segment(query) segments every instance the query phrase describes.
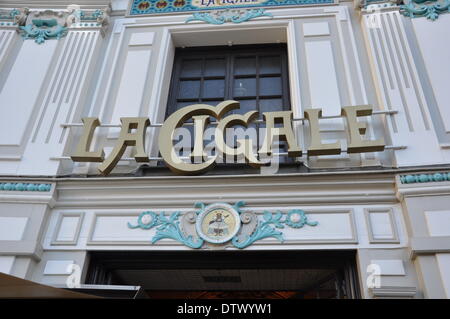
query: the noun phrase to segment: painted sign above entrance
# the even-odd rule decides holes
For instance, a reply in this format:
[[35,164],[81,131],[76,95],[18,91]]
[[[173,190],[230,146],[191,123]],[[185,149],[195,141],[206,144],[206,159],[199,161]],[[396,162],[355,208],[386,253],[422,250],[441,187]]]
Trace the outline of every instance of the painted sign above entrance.
[[225,9],[247,8],[262,7],[275,7],[286,6],[331,4],[335,3],[335,0],[133,0],[130,7],[129,14],[133,16],[140,15],[189,12]]

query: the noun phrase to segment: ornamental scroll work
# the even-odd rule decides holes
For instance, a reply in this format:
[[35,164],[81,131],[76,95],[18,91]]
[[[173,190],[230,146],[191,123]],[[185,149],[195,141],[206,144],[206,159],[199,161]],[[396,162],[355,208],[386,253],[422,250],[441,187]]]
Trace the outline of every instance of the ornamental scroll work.
[[99,29],[103,35],[109,23],[109,16],[110,8],[91,10],[83,10],[77,5],[69,5],[66,10],[57,11],[49,10],[34,10],[32,11],[27,8],[19,9],[13,9],[9,11],[0,11],[0,26],[17,28],[19,32],[24,40],[33,39],[38,44],[43,44],[46,40],[53,39],[59,39],[67,35],[68,29]]
[[[160,154],[166,165],[172,172],[182,175],[194,175],[203,173],[214,167],[216,162],[227,157],[236,158],[246,163],[252,167],[259,168],[272,164],[277,155],[274,150],[277,141],[284,140],[287,146],[287,157],[301,157],[304,153],[297,142],[292,123],[293,119],[293,111],[264,112],[262,123],[265,127],[263,143],[258,151],[254,150],[255,142],[252,138],[237,138],[237,147],[232,147],[227,144],[225,133],[230,133],[234,126],[249,128],[255,123],[259,115],[258,111],[250,111],[245,114],[230,114],[230,111],[240,109],[240,102],[229,100],[220,103],[216,106],[204,104],[197,104],[184,107],[171,114],[163,124],[153,125],[161,127],[158,138]],[[100,162],[98,169],[101,175],[108,175],[118,163],[128,146],[135,146],[134,159],[138,162],[150,162],[144,148],[145,142],[146,130],[150,123],[149,119],[143,117],[133,118],[129,117],[121,118],[121,131],[114,147],[106,158],[102,148],[91,150],[91,145],[95,130],[101,125],[99,118],[82,118],[84,129],[76,149],[70,158],[75,162]],[[358,117],[372,115],[372,107],[368,105],[342,107],[341,116],[345,118],[348,132],[347,153],[379,152],[385,149],[384,139],[370,140],[362,137],[366,134],[367,124],[358,120]],[[322,117],[322,109],[305,109],[303,121],[307,121],[309,125],[310,144],[305,153],[308,156],[335,155],[341,154],[341,142],[323,143],[321,138],[319,121]],[[178,129],[185,124],[193,125],[194,143],[190,156],[180,157],[174,145],[175,135]],[[210,156],[206,153],[204,144],[206,128],[210,125],[210,117],[215,118],[214,142],[215,154]],[[192,119],[191,123],[186,122]]]
[[129,15],[133,16],[159,14],[171,14],[187,12],[205,11],[229,9],[236,9],[249,8],[251,9],[258,8],[290,6],[309,5],[323,5],[336,3],[336,0],[132,0],[129,11]]
[[400,12],[405,16],[412,18],[421,17],[425,17],[430,20],[433,21],[439,18],[439,15],[443,13],[450,13],[450,0],[407,0],[404,5],[400,5]]
[[156,232],[151,240],[152,245],[163,239],[171,239],[179,242],[191,248],[197,249],[201,248],[220,249],[231,247],[243,249],[260,240],[271,237],[283,242],[284,241],[282,229],[287,226],[291,228],[298,229],[308,226],[314,227],[319,223],[315,221],[309,221],[307,216],[303,210],[297,209],[290,210],[286,213],[280,211],[274,212],[264,211],[261,218],[254,212],[242,209],[246,203],[241,201],[233,205],[225,203],[218,203],[207,205],[200,203],[195,204],[197,211],[182,213],[177,211],[167,215],[163,212],[158,213],[151,211],[145,211],[138,216],[137,224],[128,223],[128,228],[148,230],[155,228]]

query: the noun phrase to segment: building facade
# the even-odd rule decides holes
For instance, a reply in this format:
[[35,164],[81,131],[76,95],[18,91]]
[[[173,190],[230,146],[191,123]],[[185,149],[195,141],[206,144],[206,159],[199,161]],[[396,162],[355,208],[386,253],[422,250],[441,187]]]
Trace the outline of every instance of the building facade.
[[[296,298],[450,298],[450,92],[446,87],[450,80],[450,46],[446,40],[450,34],[450,1],[296,0],[85,0],[71,1],[7,0],[0,2],[0,272],[44,284],[71,288],[89,284],[108,286],[141,286],[149,297],[235,296],[239,295]],[[208,146],[217,146],[217,130],[207,134],[209,128],[233,126],[254,128],[249,152],[228,150],[232,161],[220,160]],[[258,165],[264,154],[278,157],[275,167]],[[274,134],[287,140],[272,143],[268,128],[273,121]],[[242,164],[233,159],[244,155]],[[175,127],[186,128],[175,135]]]

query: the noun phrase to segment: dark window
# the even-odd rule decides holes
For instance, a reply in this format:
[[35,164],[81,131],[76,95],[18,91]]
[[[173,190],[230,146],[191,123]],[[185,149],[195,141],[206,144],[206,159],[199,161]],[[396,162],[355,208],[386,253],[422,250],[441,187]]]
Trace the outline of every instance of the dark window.
[[241,108],[239,113],[245,113],[251,110],[258,110],[262,119],[262,112],[270,111],[289,110],[290,108],[286,45],[281,44],[277,45],[216,47],[176,49],[174,68],[166,117],[178,109],[190,104],[201,103],[215,105],[221,101],[234,99],[241,102]]
[[[166,116],[185,106],[199,103],[215,105],[225,100],[236,100],[240,102],[240,109],[232,112],[242,114],[255,110],[259,111],[259,119],[263,119],[263,112],[273,111],[290,110],[287,51],[286,44],[267,44],[267,45],[185,48],[180,48],[176,50],[174,67]],[[280,152],[286,152],[284,142],[280,142]],[[281,157],[280,162],[286,162],[286,158]],[[193,133],[192,126],[187,126]],[[258,138],[258,146],[262,143]],[[254,124],[259,127],[262,124]]]

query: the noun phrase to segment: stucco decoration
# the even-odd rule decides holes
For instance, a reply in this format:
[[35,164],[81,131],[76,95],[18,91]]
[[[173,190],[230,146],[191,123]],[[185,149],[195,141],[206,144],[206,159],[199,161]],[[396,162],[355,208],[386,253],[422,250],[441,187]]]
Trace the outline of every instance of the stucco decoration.
[[162,239],[173,239],[191,248],[223,249],[227,247],[232,247],[243,249],[260,240],[271,237],[283,242],[283,229],[287,226],[292,228],[299,229],[305,226],[317,226],[319,222],[309,221],[304,211],[299,209],[294,209],[287,212],[278,211],[273,213],[265,210],[261,217],[255,213],[241,208],[246,204],[241,201],[233,205],[218,203],[207,205],[203,203],[196,203],[195,207],[200,210],[183,213],[177,211],[167,215],[163,212],[158,213],[151,211],[145,211],[138,216],[137,224],[128,223],[128,227],[132,229],[140,228],[146,230],[155,228],[156,232],[151,240],[152,245]]
[[269,17],[273,17],[273,14],[266,12],[264,9],[260,8],[258,9],[241,9],[227,10],[208,12],[197,12],[195,13],[185,21],[186,23],[197,20],[212,24],[219,25],[229,22],[230,23],[241,23],[259,17],[265,16]]
[[111,11],[110,6],[103,9],[89,10],[83,10],[77,5],[71,5],[67,7],[68,15],[66,19],[66,25],[70,28],[100,27],[103,35],[110,22],[109,15]]
[[38,11],[31,11],[27,9],[17,10],[16,15],[13,17],[17,24],[21,24],[19,31],[24,39],[33,39],[36,43],[41,44],[50,39],[59,39],[65,36],[70,29],[100,29],[103,36],[109,23],[109,18],[110,8],[90,10],[83,10],[77,5],[69,5],[66,10],[56,11],[50,10]]
[[405,4],[400,6],[400,13],[408,17],[412,18],[421,17],[425,17],[430,20],[434,21],[434,20],[438,19],[440,14],[450,12],[450,0],[430,0],[432,1],[424,0],[410,0]]
[[28,8],[17,9],[15,8],[16,9],[6,10],[0,10],[0,27],[11,26],[17,27],[25,24],[29,10]]
[[36,43],[40,44],[44,43],[47,39],[59,39],[67,34],[67,27],[65,27],[65,12],[61,11],[46,10],[44,11],[33,11],[29,13],[26,21],[26,25],[19,27],[21,34],[24,39],[34,39]]

